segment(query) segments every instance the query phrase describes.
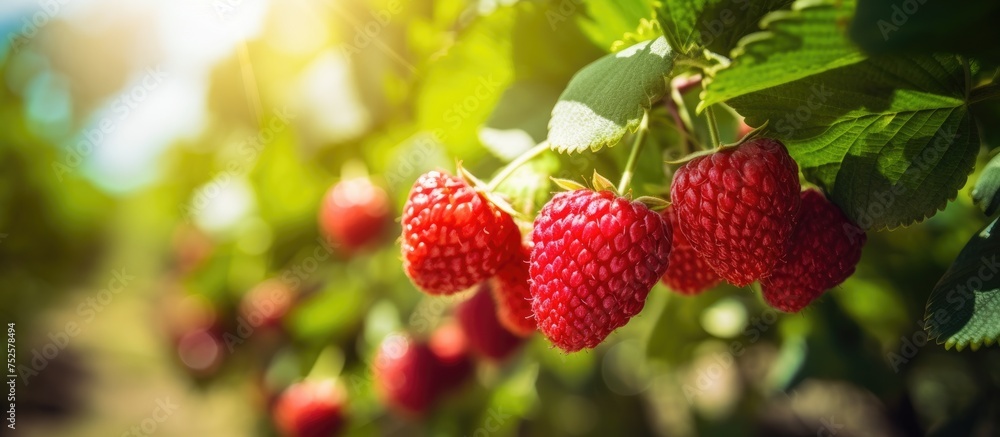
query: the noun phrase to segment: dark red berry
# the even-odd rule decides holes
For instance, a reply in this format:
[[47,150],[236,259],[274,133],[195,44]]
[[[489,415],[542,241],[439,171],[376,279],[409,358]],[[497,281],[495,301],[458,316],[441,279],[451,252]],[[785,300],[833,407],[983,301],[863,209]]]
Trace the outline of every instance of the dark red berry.
[[420,416],[431,408],[441,396],[461,385],[471,374],[472,367],[471,362],[463,351],[461,345],[448,345],[449,342],[458,341],[456,337],[440,337],[433,342],[433,347],[424,342],[418,342],[407,336],[399,335],[390,335],[381,344],[373,365],[376,390],[389,406],[405,415]]
[[839,285],[851,275],[860,259],[862,248],[866,241],[866,233],[850,221],[837,206],[827,200],[821,192],[811,189],[802,192],[798,222],[792,237],[793,242],[784,260],[772,271],[771,275],[761,281],[763,296],[771,306],[785,312],[798,312],[829,289]]
[[503,326],[498,318],[496,305],[492,296],[488,283],[482,283],[475,294],[468,300],[461,303],[456,309],[456,317],[469,343],[469,347],[478,355],[493,361],[501,361],[507,358],[520,347],[523,342],[523,338],[513,333]]
[[681,167],[675,175],[671,189],[671,196],[678,219],[679,229],[699,255],[723,278],[735,285],[742,287],[768,275],[787,251],[800,203],[799,196],[800,187],[797,166],[782,143],[774,139],[756,138],[737,147],[724,149],[710,155],[698,157]]
[[672,243],[667,270],[662,279],[663,283],[676,292],[686,295],[694,295],[705,291],[717,285],[721,280],[719,276],[708,264],[705,260],[701,258],[683,235],[676,231],[679,227],[673,207],[664,210],[662,214],[669,222],[673,230]]

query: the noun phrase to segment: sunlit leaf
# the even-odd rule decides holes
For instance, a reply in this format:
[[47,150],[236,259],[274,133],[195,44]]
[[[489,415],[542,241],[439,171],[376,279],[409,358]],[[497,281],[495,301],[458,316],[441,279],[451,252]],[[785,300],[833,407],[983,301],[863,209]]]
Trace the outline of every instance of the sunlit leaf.
[[665,79],[672,67],[674,54],[663,37],[654,40],[642,42],[616,53],[607,55],[580,70],[573,78],[556,103],[549,126],[548,140],[552,148],[560,152],[578,153],[587,150],[598,150],[605,146],[614,146],[629,130],[636,131],[645,110],[665,94],[668,88]]

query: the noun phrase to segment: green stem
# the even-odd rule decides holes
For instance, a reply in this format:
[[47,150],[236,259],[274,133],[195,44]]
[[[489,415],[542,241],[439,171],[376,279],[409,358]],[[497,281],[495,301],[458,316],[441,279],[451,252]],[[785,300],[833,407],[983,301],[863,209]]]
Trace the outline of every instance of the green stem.
[[687,129],[684,121],[681,116],[676,102],[672,98],[667,100],[666,105],[667,109],[673,120],[676,128],[681,138],[681,156],[686,156],[694,151],[693,139]]
[[639,153],[644,144],[645,137],[648,131],[648,126],[649,112],[645,110],[640,125],[635,137],[628,159],[617,188],[619,193],[623,193],[626,187],[628,187],[633,176]]
[[720,135],[718,129],[717,122],[713,107],[714,106],[710,105],[704,109],[708,120],[708,125],[710,137],[712,144],[712,148],[717,148],[721,144]]
[[1000,98],[1000,83],[995,82],[990,84],[973,89],[969,95],[968,104],[972,104],[988,100],[992,100]]
[[547,141],[543,141],[527,151],[506,165],[489,183],[487,187],[487,191],[493,191],[516,170],[522,165],[549,149],[549,145]]

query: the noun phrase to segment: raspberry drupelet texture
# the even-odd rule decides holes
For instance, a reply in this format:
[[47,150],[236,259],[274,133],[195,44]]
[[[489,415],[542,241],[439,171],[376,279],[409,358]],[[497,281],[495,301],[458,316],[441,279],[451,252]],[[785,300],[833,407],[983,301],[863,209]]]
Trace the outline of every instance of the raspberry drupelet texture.
[[531,296],[529,288],[529,272],[531,245],[525,244],[497,273],[491,280],[490,284],[498,310],[498,317],[503,326],[515,334],[522,336],[529,336],[538,330],[531,307]]
[[436,171],[432,171],[420,176],[412,187],[402,215],[402,251],[404,271],[417,287],[430,294],[447,295],[469,288],[490,277],[520,248],[520,233],[512,218],[489,202],[463,179]]
[[706,261],[699,256],[689,242],[677,229],[679,228],[677,215],[673,207],[665,209],[662,214],[669,222],[673,230],[672,243],[667,270],[662,278],[662,282],[675,292],[685,295],[693,295],[701,293],[717,285],[721,280],[718,274],[710,267]]
[[671,232],[669,224],[643,204],[620,197],[609,191],[576,190],[557,194],[544,206],[535,220],[532,238],[534,243],[529,270],[531,281],[532,308],[540,331],[556,346],[568,352],[597,346],[613,331],[624,324],[642,309],[649,291],[666,270],[671,242]]
[[768,275],[787,251],[800,203],[799,196],[800,187],[797,166],[782,143],[773,139],[759,138],[748,141],[737,148],[724,149],[710,155],[697,158],[682,166],[675,175],[671,188],[671,200],[678,216],[679,231],[687,238],[693,248],[720,276],[736,286],[743,287]]
[[761,281],[763,296],[770,306],[785,312],[798,312],[829,289],[841,283],[851,275],[860,259],[863,246],[866,242],[866,233],[850,221],[837,206],[827,200],[821,192],[811,189],[802,192],[798,222],[792,237],[793,242],[783,262],[777,266],[769,276]]

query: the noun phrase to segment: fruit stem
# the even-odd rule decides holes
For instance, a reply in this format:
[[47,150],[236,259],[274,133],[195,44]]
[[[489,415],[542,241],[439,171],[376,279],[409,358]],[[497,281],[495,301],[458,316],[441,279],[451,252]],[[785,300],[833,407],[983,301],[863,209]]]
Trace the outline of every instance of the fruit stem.
[[718,128],[717,124],[717,120],[714,112],[713,105],[709,105],[705,110],[708,121],[708,125],[710,137],[712,144],[712,148],[716,148],[720,146],[721,142]]
[[493,191],[517,169],[524,164],[549,149],[549,142],[543,141],[527,151],[509,163],[498,172],[487,186],[487,191]]
[[637,158],[645,142],[645,138],[648,131],[649,110],[645,110],[643,115],[632,146],[627,162],[617,189],[619,193],[623,193],[630,183],[633,176],[635,167],[637,163]]
[[691,134],[685,121],[680,112],[678,101],[684,102],[675,87],[670,98],[665,99],[665,105],[681,138],[682,157],[692,153],[696,147],[700,148],[700,146],[695,146],[696,139]]
[[995,100],[1000,98],[1000,83],[992,83],[990,84],[972,89],[968,100],[968,104],[972,104],[988,100]]

